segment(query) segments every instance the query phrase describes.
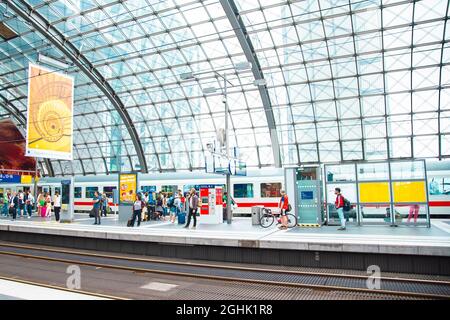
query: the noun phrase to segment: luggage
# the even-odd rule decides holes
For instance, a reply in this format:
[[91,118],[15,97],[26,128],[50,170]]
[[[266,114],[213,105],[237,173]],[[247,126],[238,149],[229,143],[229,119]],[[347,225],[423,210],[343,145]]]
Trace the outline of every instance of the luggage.
[[344,205],[343,210],[346,211],[350,211],[351,209],[351,203],[348,199],[344,198]]
[[127,227],[132,227],[132,219],[129,219],[127,222]]
[[178,224],[185,224],[186,222],[186,216],[184,212],[180,212],[179,214],[178,212]]
[[91,209],[89,213],[89,217],[92,218],[96,217],[95,216],[94,209]]
[[47,207],[45,206],[41,206],[40,209],[40,213],[41,217],[46,217],[47,211]]

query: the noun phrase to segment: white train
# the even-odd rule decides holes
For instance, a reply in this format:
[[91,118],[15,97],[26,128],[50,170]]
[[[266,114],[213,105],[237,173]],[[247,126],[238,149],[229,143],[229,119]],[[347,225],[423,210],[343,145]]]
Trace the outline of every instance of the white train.
[[[284,180],[283,169],[260,169],[253,171],[249,170],[247,176],[232,176],[231,194],[237,205],[237,209],[233,212],[237,215],[241,214],[245,215],[250,213],[252,206],[261,205],[268,207],[277,207],[281,191],[284,187]],[[188,173],[139,174],[138,190],[146,191],[151,189],[168,193],[178,189],[184,192],[197,185],[225,185],[225,176],[202,173]],[[427,171],[429,190],[429,203],[431,216],[438,218],[450,218],[450,162],[437,162],[427,166]],[[118,186],[118,176],[114,175],[107,176],[75,177],[75,211],[89,211],[92,207],[92,198],[95,191],[104,192],[108,195],[113,211],[116,206],[112,203],[113,191]],[[38,184],[38,189],[52,194],[60,188],[61,178],[42,178]],[[14,191],[32,188],[33,185],[0,184],[0,195],[8,190]]]

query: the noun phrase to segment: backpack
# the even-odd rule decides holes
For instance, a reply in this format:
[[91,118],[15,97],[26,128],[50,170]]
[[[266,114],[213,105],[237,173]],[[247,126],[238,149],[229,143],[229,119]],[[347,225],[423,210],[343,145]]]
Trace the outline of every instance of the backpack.
[[288,203],[288,207],[286,211],[286,212],[290,212],[292,209],[292,207],[290,203]]
[[350,211],[351,209],[351,202],[346,198],[344,198],[344,203],[343,210],[346,211]]
[[172,197],[170,198],[169,199],[167,203],[167,206],[170,208],[174,207],[174,198]]

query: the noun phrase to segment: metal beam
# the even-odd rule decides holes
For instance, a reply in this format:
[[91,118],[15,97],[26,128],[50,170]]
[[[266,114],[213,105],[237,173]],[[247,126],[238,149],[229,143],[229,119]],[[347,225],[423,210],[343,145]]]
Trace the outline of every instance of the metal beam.
[[[138,134],[129,114],[120,98],[117,95],[114,90],[96,68],[90,62],[67,38],[31,7],[22,0],[17,1],[12,1],[8,2],[10,9],[16,14],[26,21],[56,47],[80,69],[104,94],[110,101],[120,116],[126,127],[129,133],[135,148],[141,167],[141,172],[146,173],[148,169],[143,150]],[[18,1],[21,5],[17,5]]]
[[[240,44],[248,61],[252,64],[252,72],[256,80],[264,79],[263,72],[251,41],[249,37],[244,23],[239,14],[239,12],[233,0],[219,0],[222,6]],[[264,108],[266,116],[270,134],[275,167],[282,167],[280,147],[276,129],[276,125],[270,98],[266,85],[258,87]]]
[[[17,122],[25,128],[26,128],[26,118],[21,111],[14,106],[6,97],[1,94],[0,95],[0,105],[11,114],[11,116],[15,118]],[[54,170],[51,161],[48,159],[44,159],[49,175],[49,176],[53,177],[54,175]],[[22,134],[25,139],[25,133],[20,130]],[[37,157],[36,160],[37,162]]]

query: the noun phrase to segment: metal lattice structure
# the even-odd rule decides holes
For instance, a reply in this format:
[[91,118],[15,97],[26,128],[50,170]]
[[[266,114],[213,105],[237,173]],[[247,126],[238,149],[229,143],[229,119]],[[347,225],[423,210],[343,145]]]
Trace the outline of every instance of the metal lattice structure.
[[[9,0],[0,2],[0,20],[20,35],[10,40],[0,39],[0,117],[26,117],[28,62],[36,62],[39,53],[71,63],[64,71],[75,78],[75,118],[74,161],[68,165],[63,161],[53,161],[40,164],[48,174],[102,174],[123,171],[161,172],[203,169],[206,145],[224,125],[224,113],[221,93],[204,95],[203,88],[224,86],[212,71],[246,61],[252,62],[252,72],[232,75],[228,78],[234,85],[229,91],[231,145],[239,147],[243,159],[251,167],[408,158],[450,158],[450,28],[448,0],[403,1],[399,0],[284,0]],[[194,81],[181,81],[180,73],[203,73]],[[255,79],[265,79],[266,85],[257,87],[253,84]]]

